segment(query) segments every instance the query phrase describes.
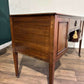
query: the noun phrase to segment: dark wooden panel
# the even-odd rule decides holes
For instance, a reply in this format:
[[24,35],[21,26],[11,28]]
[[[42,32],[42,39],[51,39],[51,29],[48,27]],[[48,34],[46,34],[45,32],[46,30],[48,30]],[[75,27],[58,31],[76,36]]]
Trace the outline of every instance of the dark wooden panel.
[[59,31],[58,44],[58,52],[59,52],[65,48],[66,48],[66,37],[67,27],[67,23],[59,23]]
[[68,28],[68,21],[65,17],[64,21],[63,18],[60,18],[58,22],[58,54],[63,52],[67,47],[67,40]]
[[[30,48],[23,45],[20,45],[19,47],[18,42],[15,46],[15,50],[16,52],[20,52],[21,53],[29,56],[32,57],[36,58],[49,62],[49,54],[46,53],[41,51]],[[19,44],[20,44],[20,43],[19,42]]]
[[26,17],[22,16],[24,17],[13,17],[13,26],[14,24],[13,28],[14,44],[16,51],[23,52],[25,54],[32,55],[30,56],[36,57],[40,59],[43,59],[48,60],[49,58],[48,59],[49,55],[49,43],[50,39],[49,38],[50,34],[49,36],[50,30],[50,23],[51,19],[50,16],[36,16]]
[[[20,16],[14,17],[13,21],[21,21],[19,22],[23,21],[21,22],[25,21],[24,22],[34,23],[38,22],[38,21],[42,23],[42,20],[45,24],[46,23],[51,22],[49,21],[50,19],[50,15],[46,15],[44,16]],[[48,22],[46,22],[46,21],[47,21]]]

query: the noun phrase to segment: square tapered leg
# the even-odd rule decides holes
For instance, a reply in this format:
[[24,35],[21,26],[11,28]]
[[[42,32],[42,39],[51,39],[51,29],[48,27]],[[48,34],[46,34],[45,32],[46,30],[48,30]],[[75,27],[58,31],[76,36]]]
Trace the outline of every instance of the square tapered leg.
[[80,40],[79,45],[79,56],[81,56],[80,53],[81,55],[81,50],[82,40]]
[[49,66],[49,84],[53,84],[54,80],[54,73],[55,67],[55,63],[50,63]]
[[15,68],[15,74],[17,78],[19,76],[18,67],[18,53],[17,52],[13,52],[13,56]]

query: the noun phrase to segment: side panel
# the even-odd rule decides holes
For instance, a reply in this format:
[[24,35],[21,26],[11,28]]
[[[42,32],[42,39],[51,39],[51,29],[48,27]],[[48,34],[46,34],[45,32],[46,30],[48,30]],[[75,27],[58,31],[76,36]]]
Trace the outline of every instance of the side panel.
[[50,32],[50,20],[51,20],[50,16],[17,16],[19,17],[15,16],[13,18],[13,27],[12,32],[13,30],[13,35],[14,43],[15,51],[20,52],[24,54],[30,55],[30,56],[34,57],[48,61],[49,61],[49,48],[50,34],[49,36]]
[[59,25],[58,34],[59,32],[58,37],[58,52],[62,51],[63,49],[67,48],[66,43],[67,45],[67,38],[66,40],[67,36],[67,23],[66,22],[60,23],[59,21]]
[[65,17],[66,18],[62,17],[59,17],[58,20],[58,34],[57,47],[57,55],[58,55],[64,52],[67,48],[67,44],[68,40],[67,41],[68,29],[69,19]]

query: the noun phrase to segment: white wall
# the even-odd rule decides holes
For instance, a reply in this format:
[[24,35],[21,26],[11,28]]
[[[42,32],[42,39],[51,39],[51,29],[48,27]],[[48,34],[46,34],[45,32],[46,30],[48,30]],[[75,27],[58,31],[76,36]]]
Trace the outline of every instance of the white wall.
[[[73,15],[84,16],[84,0],[9,0],[10,12],[11,16],[13,14],[22,14],[37,13],[41,13],[50,12],[54,12],[66,14]],[[72,44],[74,43],[69,43],[69,46],[76,47],[80,46],[77,44],[79,43]],[[83,38],[82,48],[84,48],[84,40]],[[83,37],[84,39],[84,36]],[[73,45],[75,46],[72,46]]]

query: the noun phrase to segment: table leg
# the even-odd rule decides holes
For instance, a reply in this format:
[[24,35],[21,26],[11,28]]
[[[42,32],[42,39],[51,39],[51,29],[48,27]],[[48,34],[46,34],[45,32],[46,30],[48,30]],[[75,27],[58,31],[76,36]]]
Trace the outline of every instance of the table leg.
[[79,45],[79,57],[81,53],[81,50],[82,40],[80,40]]
[[49,84],[53,84],[54,79],[54,75],[55,63],[50,63],[49,66]]
[[19,76],[18,67],[18,53],[17,52],[13,52],[13,56],[15,68],[15,73],[17,78]]

